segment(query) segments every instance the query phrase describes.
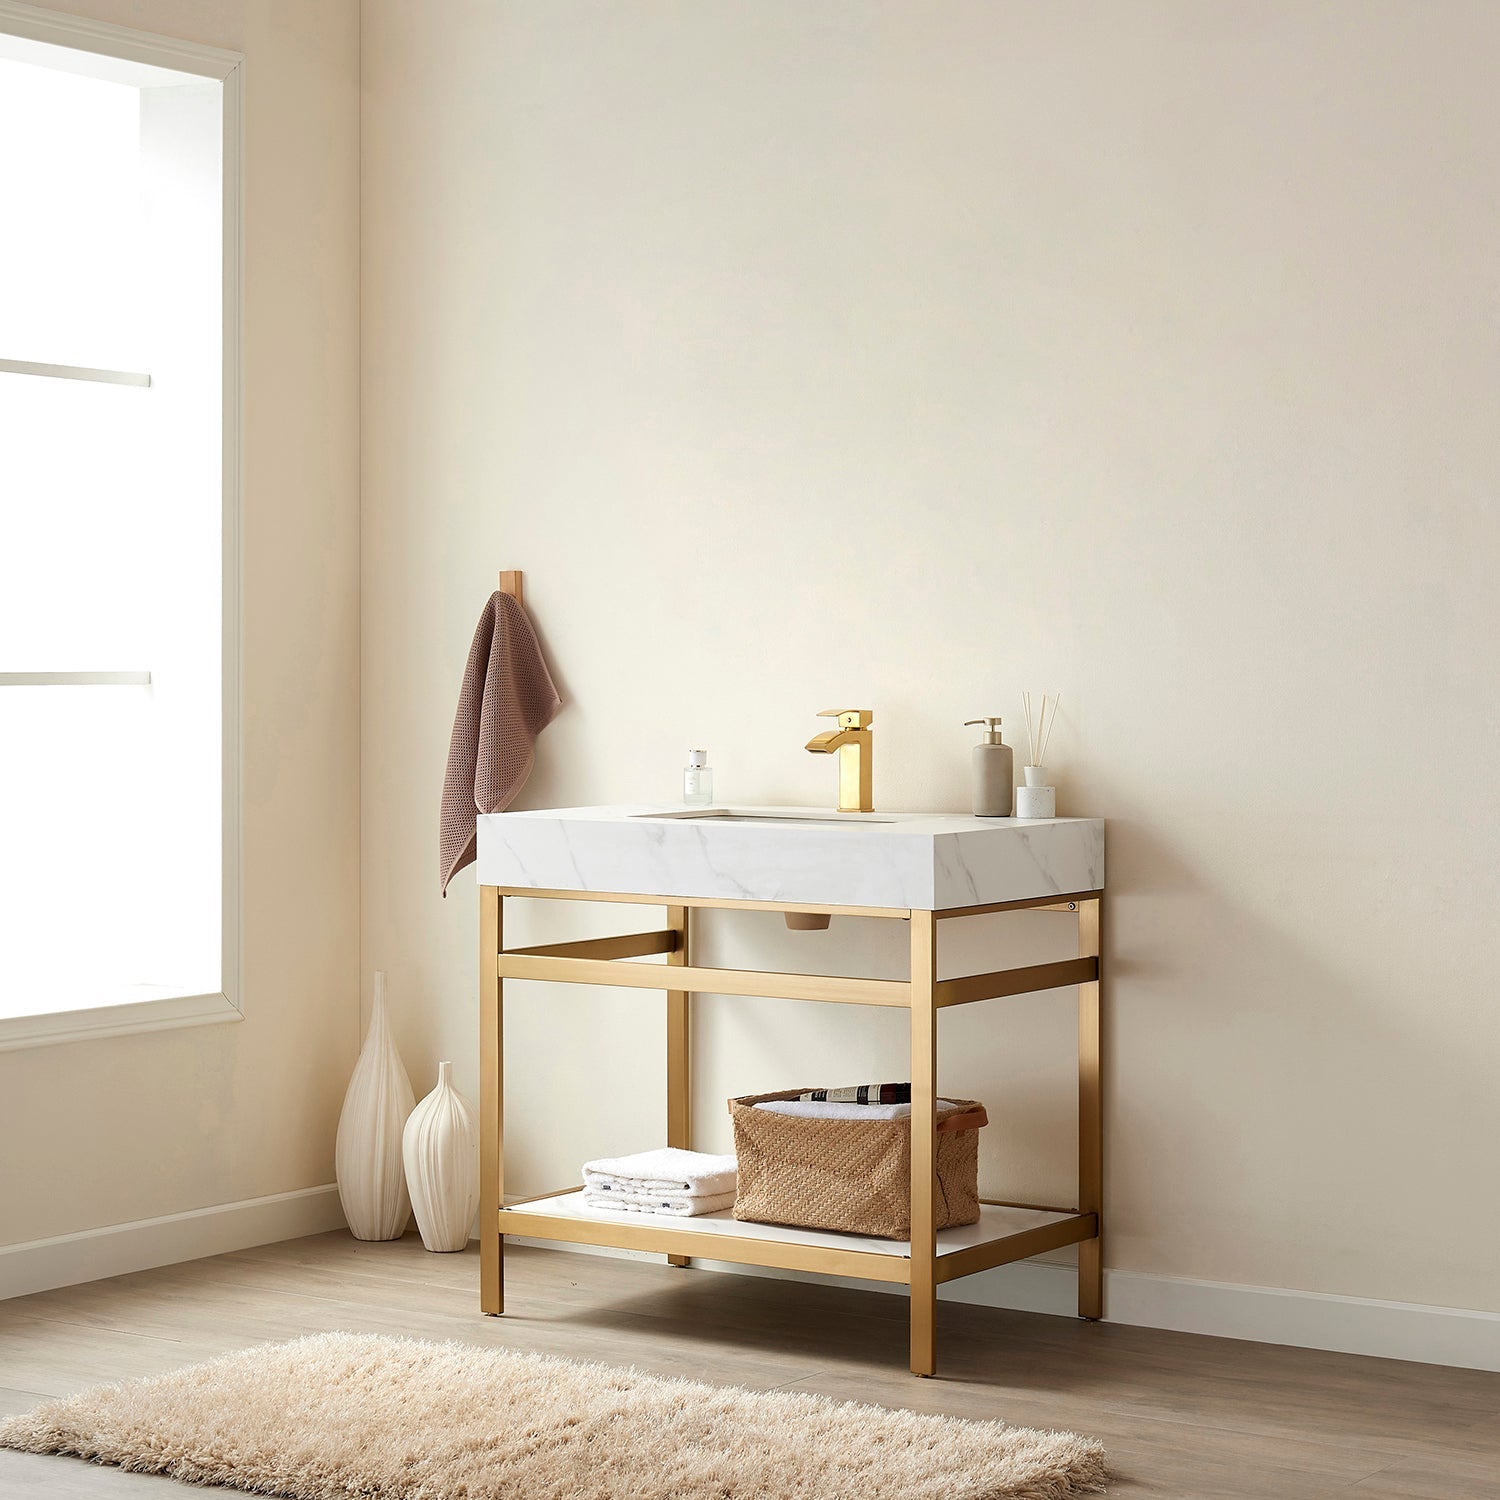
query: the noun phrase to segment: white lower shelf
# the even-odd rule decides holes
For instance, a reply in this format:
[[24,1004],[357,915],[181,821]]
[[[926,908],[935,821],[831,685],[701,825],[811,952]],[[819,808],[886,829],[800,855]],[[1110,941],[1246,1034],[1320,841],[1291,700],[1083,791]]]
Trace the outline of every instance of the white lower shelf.
[[[820,1230],[737,1221],[729,1210],[691,1218],[596,1209],[586,1204],[580,1189],[508,1207],[499,1214],[501,1233],[763,1264],[797,1266],[902,1282],[909,1280],[910,1243]],[[977,1223],[938,1232],[937,1257],[940,1280],[945,1269],[955,1276],[1093,1236],[1092,1216],[1039,1209],[984,1205]],[[1017,1255],[1004,1254],[1005,1242],[1013,1242]]]

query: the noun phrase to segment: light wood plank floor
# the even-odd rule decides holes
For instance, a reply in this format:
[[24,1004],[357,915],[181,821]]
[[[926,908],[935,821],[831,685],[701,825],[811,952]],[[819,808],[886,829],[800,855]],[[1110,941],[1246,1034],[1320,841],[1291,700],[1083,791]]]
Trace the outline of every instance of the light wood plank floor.
[[[23,1410],[44,1396],[72,1393],[92,1383],[156,1373],[256,1342],[340,1329],[507,1345],[758,1388],[791,1388],[915,1409],[1074,1429],[1103,1439],[1118,1478],[1111,1494],[1210,1500],[1302,1500],[1329,1495],[1364,1500],[1500,1500],[1500,1375],[1268,1346],[944,1303],[940,1313],[941,1378],[922,1382],[906,1374],[905,1301],[892,1295],[514,1247],[507,1252],[509,1315],[491,1320],[477,1314],[477,1254],[428,1255],[413,1235],[393,1244],[362,1244],[339,1232],[0,1303],[0,1413]],[[98,1497],[163,1500],[193,1493],[170,1482],[60,1459],[0,1452],[0,1495],[6,1500],[71,1500]]]

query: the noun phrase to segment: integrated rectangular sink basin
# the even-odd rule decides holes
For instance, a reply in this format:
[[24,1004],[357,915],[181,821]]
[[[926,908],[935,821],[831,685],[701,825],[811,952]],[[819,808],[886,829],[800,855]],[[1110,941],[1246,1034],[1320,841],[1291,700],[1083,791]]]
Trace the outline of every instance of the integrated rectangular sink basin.
[[939,911],[1101,891],[1104,883],[1104,821],[1070,818],[1031,820],[916,813],[839,814],[826,808],[649,806],[637,804],[488,814],[478,817],[477,881],[512,892],[549,891],[797,906]]
[[635,814],[634,817],[679,821],[713,820],[726,822],[800,824],[845,828],[896,822],[896,818],[857,813],[828,815],[747,809],[715,808],[710,807],[671,812]]

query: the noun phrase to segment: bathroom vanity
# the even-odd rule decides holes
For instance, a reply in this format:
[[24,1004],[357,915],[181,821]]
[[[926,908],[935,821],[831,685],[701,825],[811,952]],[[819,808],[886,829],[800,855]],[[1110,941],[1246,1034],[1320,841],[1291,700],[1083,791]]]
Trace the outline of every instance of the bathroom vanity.
[[[477,878],[481,889],[481,1307],[489,1315],[503,1312],[503,1241],[506,1234],[661,1253],[680,1266],[693,1256],[907,1285],[910,1292],[910,1365],[916,1375],[935,1372],[935,1303],[940,1283],[1071,1244],[1079,1245],[1079,1314],[1102,1316],[1101,1237],[1103,1139],[1100,1060],[1104,825],[1100,819],[1027,820],[890,813],[835,813],[803,808],[672,808],[620,806],[493,814],[478,818]],[[584,1207],[579,1186],[522,1201],[504,1200],[502,1006],[507,984],[534,979],[665,991],[666,1144],[691,1148],[690,1030],[693,994],[762,996],[833,1004],[886,1006],[909,1010],[912,1095],[912,1239],[901,1242],[735,1221],[729,1213],[682,1219],[614,1215]],[[946,1008],[1050,989],[1076,991],[1079,1023],[1079,1182],[1076,1207],[985,1201],[976,1225],[934,1231],[935,1102],[938,1097],[938,1014]],[[706,907],[780,912],[799,917],[850,915],[904,922],[909,930],[909,977],[879,980],[695,967],[691,947],[692,912]],[[939,979],[939,933],[950,918],[1028,910],[1067,911],[1078,917],[1077,958]],[[514,948],[503,946],[503,902],[523,898],[664,906],[664,924],[626,935]]]

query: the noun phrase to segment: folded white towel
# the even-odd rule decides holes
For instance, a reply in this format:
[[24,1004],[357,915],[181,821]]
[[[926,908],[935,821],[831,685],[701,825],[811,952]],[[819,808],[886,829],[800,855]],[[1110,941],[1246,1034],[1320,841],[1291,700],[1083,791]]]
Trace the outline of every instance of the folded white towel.
[[584,1203],[591,1208],[617,1213],[632,1213],[690,1217],[717,1212],[731,1208],[735,1200],[735,1192],[706,1196],[666,1193],[654,1195],[640,1192],[602,1191],[586,1188],[583,1194]]
[[[756,1104],[755,1108],[781,1114],[805,1118],[877,1121],[909,1118],[912,1108],[911,1104],[869,1105],[834,1101],[809,1101],[794,1099],[762,1101]],[[938,1107],[953,1107],[953,1101],[938,1099]]]
[[668,1147],[617,1158],[602,1158],[585,1163],[582,1170],[585,1186],[604,1190],[657,1192],[695,1197],[712,1197],[733,1194],[736,1182],[736,1158],[731,1154],[713,1154]]

